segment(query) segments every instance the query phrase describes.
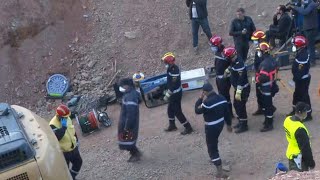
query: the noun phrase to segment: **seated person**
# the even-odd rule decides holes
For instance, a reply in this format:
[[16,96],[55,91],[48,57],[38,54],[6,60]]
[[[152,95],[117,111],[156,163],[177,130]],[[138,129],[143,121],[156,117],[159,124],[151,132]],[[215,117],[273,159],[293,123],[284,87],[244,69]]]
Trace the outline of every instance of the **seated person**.
[[267,42],[270,43],[270,46],[275,47],[275,38],[280,39],[280,45],[282,45],[286,42],[288,35],[288,34],[291,29],[291,23],[292,19],[291,18],[287,12],[288,11],[284,5],[280,5],[277,7],[277,11],[273,18],[273,23],[270,27],[268,31],[266,33]]

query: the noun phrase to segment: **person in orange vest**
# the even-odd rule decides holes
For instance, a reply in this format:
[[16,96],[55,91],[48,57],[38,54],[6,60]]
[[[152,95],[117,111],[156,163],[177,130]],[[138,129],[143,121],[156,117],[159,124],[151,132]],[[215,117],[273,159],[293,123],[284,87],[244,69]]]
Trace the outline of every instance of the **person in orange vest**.
[[60,104],[56,110],[56,114],[52,119],[49,124],[52,129],[54,132],[59,142],[60,146],[61,149],[64,155],[66,162],[69,168],[70,163],[72,164],[72,168],[70,170],[71,175],[74,180],[75,180],[81,168],[82,164],[82,159],[79,150],[78,145],[79,147],[78,139],[75,130],[74,125],[73,125],[70,117],[71,113],[69,109],[66,105]]
[[289,161],[289,169],[299,171],[307,171],[311,169],[314,169],[315,165],[315,161],[314,161],[309,138],[309,133],[306,127],[304,126],[303,121],[306,118],[308,109],[309,109],[309,105],[303,102],[298,102],[296,105],[295,114],[292,116],[288,116],[285,120],[283,125],[286,134],[286,138],[288,142],[288,148],[287,146],[286,156]]

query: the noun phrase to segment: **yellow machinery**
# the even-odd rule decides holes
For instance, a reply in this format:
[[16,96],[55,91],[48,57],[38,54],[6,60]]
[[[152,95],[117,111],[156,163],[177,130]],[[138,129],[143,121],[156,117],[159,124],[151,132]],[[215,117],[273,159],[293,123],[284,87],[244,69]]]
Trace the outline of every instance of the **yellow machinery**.
[[46,121],[29,110],[16,105],[10,106],[4,103],[0,103],[0,179],[3,180],[71,180],[72,178],[70,174],[63,155],[60,149],[58,141],[50,127]]

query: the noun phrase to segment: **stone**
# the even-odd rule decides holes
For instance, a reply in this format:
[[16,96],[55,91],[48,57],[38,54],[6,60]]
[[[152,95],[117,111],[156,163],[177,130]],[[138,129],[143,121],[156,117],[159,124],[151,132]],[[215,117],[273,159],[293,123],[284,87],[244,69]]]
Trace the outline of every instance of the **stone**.
[[130,32],[125,32],[124,36],[129,39],[135,39],[137,37],[137,33],[134,31],[128,31]]
[[88,67],[91,68],[96,64],[96,61],[92,61],[94,60],[90,61],[88,64]]
[[92,79],[92,81],[96,84],[101,84],[102,82],[102,77],[100,76],[98,76]]
[[81,80],[79,84],[81,86],[82,86],[86,85],[90,83],[90,81]]

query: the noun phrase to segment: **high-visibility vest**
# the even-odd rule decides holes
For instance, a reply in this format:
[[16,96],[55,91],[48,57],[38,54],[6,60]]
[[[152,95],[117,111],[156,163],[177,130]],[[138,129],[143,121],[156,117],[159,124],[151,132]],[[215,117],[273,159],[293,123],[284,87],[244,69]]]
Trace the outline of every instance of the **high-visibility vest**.
[[[71,119],[68,116],[67,121],[67,128],[63,137],[59,141],[60,147],[63,152],[69,152],[73,150],[77,146],[76,142],[75,129],[73,124],[72,123]],[[54,126],[57,128],[62,128],[62,127],[61,123],[57,116],[54,116],[50,122],[49,124]]]
[[296,156],[301,153],[301,150],[299,148],[295,135],[295,133],[298,128],[302,128],[305,129],[309,137],[309,133],[307,129],[302,122],[298,121],[294,121],[290,118],[292,117],[290,116],[286,118],[283,125],[286,133],[286,138],[288,142],[288,145],[286,153],[286,157],[290,160],[292,160],[294,155],[295,156]]

